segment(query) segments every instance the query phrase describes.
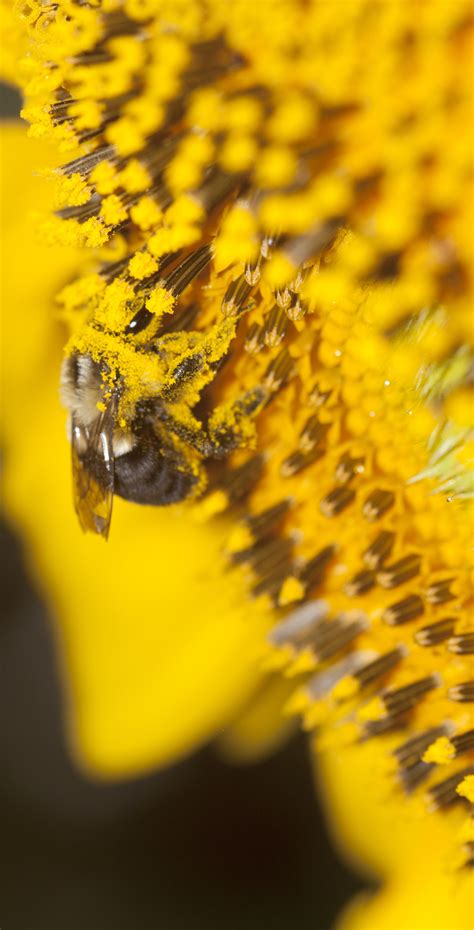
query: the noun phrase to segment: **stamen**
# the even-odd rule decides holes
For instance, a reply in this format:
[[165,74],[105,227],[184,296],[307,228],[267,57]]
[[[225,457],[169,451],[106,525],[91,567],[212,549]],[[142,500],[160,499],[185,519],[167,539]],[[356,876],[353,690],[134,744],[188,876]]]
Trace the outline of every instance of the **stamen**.
[[455,736],[450,739],[455,751],[455,758],[474,749],[474,729],[471,729]]
[[460,634],[449,639],[447,646],[448,650],[456,654],[465,655],[469,655],[474,653],[474,633],[468,633],[464,634]]
[[299,577],[305,587],[309,589],[322,582],[326,570],[331,560],[334,556],[337,550],[336,545],[328,545],[322,549],[311,559],[306,563],[299,573]]
[[364,457],[352,457],[350,453],[345,453],[340,459],[337,465],[335,473],[336,480],[342,483],[348,482],[354,478],[356,474],[361,474],[364,470]]
[[285,312],[275,305],[267,316],[264,327],[264,340],[266,345],[270,347],[274,347],[280,344],[285,335],[287,327],[287,318]]
[[410,595],[405,598],[393,604],[386,608],[382,615],[384,622],[391,626],[397,626],[413,620],[424,613],[424,605],[420,596],[416,595]]
[[357,671],[355,675],[361,687],[365,687],[366,685],[387,674],[406,656],[406,647],[400,646],[375,659]]
[[364,503],[362,510],[365,517],[370,521],[377,519],[388,511],[393,505],[395,501],[395,496],[393,492],[386,490],[378,489],[371,493]]
[[468,766],[433,786],[428,793],[432,808],[435,809],[445,807],[456,802],[461,802],[462,800],[456,789],[465,776],[474,774],[474,766]]
[[328,517],[333,517],[339,514],[351,504],[355,497],[355,491],[351,488],[347,486],[342,486],[334,488],[320,503],[319,507],[322,513]]
[[241,275],[229,284],[221,305],[221,310],[225,317],[234,316],[240,311],[245,310],[245,304],[252,290],[252,285],[248,283],[245,275]]
[[264,468],[265,458],[263,455],[255,455],[249,459],[240,466],[227,472],[221,486],[225,492],[231,504],[235,504],[247,496],[261,477]]
[[404,583],[419,574],[421,566],[421,560],[419,555],[415,554],[409,554],[392,565],[386,567],[377,574],[377,580],[384,588],[394,588]]
[[404,713],[418,704],[421,699],[430,691],[439,686],[439,679],[437,675],[433,674],[406,685],[399,688],[390,690],[381,695],[382,701],[386,708],[388,714],[392,715]]
[[324,623],[318,629],[311,644],[315,655],[318,661],[325,661],[349,645],[367,626],[367,618],[362,612],[356,611],[353,614],[349,612]]
[[306,452],[318,444],[325,438],[330,427],[330,424],[321,422],[318,416],[314,413],[306,422],[300,435],[300,445],[302,450]]
[[291,498],[287,498],[259,513],[247,517],[245,521],[255,539],[262,538],[277,528],[282,519],[288,511],[292,502]]
[[301,647],[307,643],[310,635],[324,619],[327,615],[328,609],[327,603],[322,600],[312,600],[294,610],[269,633],[269,640],[274,646],[280,647],[288,643],[292,643]]
[[248,555],[243,557],[243,561],[248,561],[251,565],[256,574],[268,574],[283,561],[287,561],[294,545],[293,540],[287,537],[275,537],[266,541],[262,541],[250,550]]
[[264,338],[264,331],[263,326],[255,322],[249,326],[246,337],[244,348],[250,354],[256,354],[263,348],[265,343]]
[[446,579],[440,580],[429,586],[426,592],[426,597],[429,603],[436,604],[441,604],[453,600],[456,596],[450,589],[450,585],[455,579],[451,577]]
[[436,645],[449,637],[453,631],[456,622],[454,617],[448,617],[424,627],[417,631],[414,635],[416,641],[420,646],[428,647]]
[[280,467],[280,475],[285,478],[295,475],[311,465],[323,456],[325,449],[318,447],[307,452],[303,452],[298,450],[287,457],[282,463]]
[[184,290],[205,268],[211,260],[212,256],[212,247],[209,243],[195,250],[183,260],[183,261],[163,282],[167,290],[171,292],[177,298]]
[[351,580],[346,584],[345,589],[346,593],[350,596],[357,596],[367,592],[373,588],[376,582],[376,577],[375,572],[365,569],[355,574]]
[[377,536],[372,544],[367,548],[363,554],[363,559],[369,568],[373,570],[378,569],[389,556],[392,550],[395,540],[395,533],[388,531],[381,531]]
[[421,758],[428,747],[431,744],[438,738],[449,735],[449,727],[443,723],[442,725],[428,729],[411,737],[395,749],[393,753],[400,766],[411,766]]
[[264,385],[270,390],[274,392],[280,389],[292,374],[294,370],[294,366],[293,361],[287,349],[283,348],[280,352],[270,363],[264,376]]
[[467,681],[451,687],[448,691],[448,696],[451,700],[463,703],[474,703],[474,681]]

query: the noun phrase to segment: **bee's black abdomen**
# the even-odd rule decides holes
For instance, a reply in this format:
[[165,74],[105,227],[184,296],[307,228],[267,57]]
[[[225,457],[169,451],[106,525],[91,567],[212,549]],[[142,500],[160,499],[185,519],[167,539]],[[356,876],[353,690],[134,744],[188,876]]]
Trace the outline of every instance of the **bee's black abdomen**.
[[115,459],[115,492],[118,496],[136,503],[163,506],[182,501],[188,497],[197,481],[197,477],[189,468],[185,459],[171,446],[164,446],[151,429],[141,434],[135,447],[129,452]]

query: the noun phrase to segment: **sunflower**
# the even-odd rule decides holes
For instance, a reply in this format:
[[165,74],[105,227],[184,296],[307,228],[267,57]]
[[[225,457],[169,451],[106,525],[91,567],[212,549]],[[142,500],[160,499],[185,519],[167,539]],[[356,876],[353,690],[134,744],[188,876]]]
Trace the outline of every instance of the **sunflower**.
[[[466,808],[473,800],[472,657],[472,322],[469,305],[471,220],[467,193],[473,162],[464,130],[472,115],[467,65],[472,22],[468,3],[403,3],[266,0],[260,2],[110,2],[19,5],[24,56],[20,64],[31,136],[55,140],[65,160],[50,172],[56,214],[38,212],[34,220],[44,243],[76,251],[77,274],[64,262],[58,316],[68,332],[62,391],[71,416],[78,513],[84,529],[108,535],[113,493],[144,503],[184,502],[164,513],[116,501],[110,542],[79,537],[54,497],[63,484],[65,439],[51,462],[28,460],[25,445],[9,480],[13,510],[29,536],[40,572],[69,631],[69,666],[79,708],[88,692],[96,695],[75,731],[87,762],[108,774],[154,764],[211,734],[254,694],[255,704],[227,736],[236,753],[278,739],[295,716],[311,734],[336,826],[346,845],[388,878],[384,896],[347,917],[347,927],[465,927],[474,836]],[[56,562],[59,545],[81,554],[76,576],[93,596],[93,661],[72,644],[85,603],[70,596],[75,581]],[[123,657],[131,683],[117,713],[117,679],[108,692],[100,684],[109,660],[111,597],[123,622]],[[116,474],[93,468],[80,443],[103,435],[108,421]],[[143,684],[171,654],[173,671],[156,688],[142,728]],[[25,488],[40,468],[49,491],[26,515]],[[146,642],[137,643],[132,624],[144,604]],[[43,352],[50,400],[55,350]],[[167,697],[178,692],[184,697],[172,722]],[[47,401],[34,394],[30,405],[46,411]],[[48,542],[38,517],[47,508]],[[183,589],[176,621],[176,578]],[[160,623],[149,612],[154,600],[160,604]],[[12,455],[22,442],[12,426]],[[46,379],[37,361],[33,384]]]

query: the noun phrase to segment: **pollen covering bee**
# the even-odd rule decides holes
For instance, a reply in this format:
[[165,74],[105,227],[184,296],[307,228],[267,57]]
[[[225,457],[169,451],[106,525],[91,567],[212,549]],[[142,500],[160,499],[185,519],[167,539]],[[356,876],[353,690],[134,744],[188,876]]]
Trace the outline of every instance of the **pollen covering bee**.
[[94,314],[63,363],[61,382],[62,400],[70,415],[74,504],[82,529],[108,537],[114,494],[139,504],[166,505],[181,501],[204,490],[206,482],[205,462],[210,459],[222,458],[248,441],[253,429],[252,420],[267,401],[267,392],[261,386],[250,390],[234,402],[215,407],[204,419],[198,417],[195,410],[204,388],[212,382],[225,359],[236,331],[236,320],[224,319],[202,331],[193,330],[161,333],[158,319],[141,304],[137,311],[135,302],[124,309],[125,324],[120,331],[107,329],[100,321],[100,315]]

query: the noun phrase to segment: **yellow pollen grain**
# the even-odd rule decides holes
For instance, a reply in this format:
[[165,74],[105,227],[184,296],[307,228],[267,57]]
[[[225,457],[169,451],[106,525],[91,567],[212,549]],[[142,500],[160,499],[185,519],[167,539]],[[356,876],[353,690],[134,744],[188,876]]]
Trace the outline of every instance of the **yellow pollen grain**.
[[367,722],[379,719],[385,715],[385,708],[380,698],[376,697],[358,710],[357,715],[358,719],[362,722]]
[[158,264],[155,258],[146,251],[142,251],[136,253],[129,262],[128,269],[131,276],[137,280],[141,280],[153,274],[158,268]]
[[227,136],[219,152],[219,161],[222,167],[227,171],[231,173],[239,173],[250,169],[257,157],[258,147],[257,142],[253,136],[236,133],[232,133]]
[[111,194],[103,200],[100,213],[101,217],[108,226],[115,226],[125,221],[127,217],[127,210],[119,197],[115,194]]
[[293,279],[295,275],[296,269],[292,262],[281,252],[275,252],[266,265],[264,271],[264,280],[272,287],[278,288],[283,286]]
[[137,159],[130,159],[124,169],[120,172],[119,177],[121,186],[129,193],[138,193],[145,190],[152,185],[151,178],[149,173],[142,163]]
[[164,313],[172,313],[175,305],[175,299],[173,295],[162,286],[157,286],[152,292],[146,301],[146,308],[151,312],[159,316]]
[[118,175],[114,166],[109,161],[102,161],[92,171],[90,177],[91,182],[95,187],[98,193],[105,195],[111,194],[117,187],[119,183]]
[[456,790],[458,794],[462,797],[466,798],[471,804],[474,804],[474,775],[467,775],[457,787]]
[[255,541],[250,529],[244,524],[238,524],[233,531],[227,541],[226,548],[227,552],[232,553],[236,553],[251,547]]
[[300,714],[307,710],[310,706],[311,702],[310,696],[308,692],[305,688],[297,688],[291,695],[284,706],[282,711],[284,715],[289,717]]
[[333,688],[331,692],[333,698],[338,701],[343,701],[353,697],[360,691],[360,682],[355,676],[344,676]]
[[292,663],[287,668],[285,673],[287,677],[292,678],[304,673],[312,671],[317,667],[317,661],[311,650],[308,648],[302,650]]
[[156,202],[150,197],[146,196],[141,198],[131,209],[130,213],[133,221],[139,228],[146,231],[158,225],[163,216],[161,209]]
[[198,520],[206,520],[224,511],[228,505],[228,498],[224,490],[219,489],[211,493],[198,505],[196,513]]
[[259,153],[255,171],[255,178],[257,183],[264,188],[283,187],[289,184],[294,177],[297,166],[297,161],[293,152],[288,148],[284,148],[280,146],[269,146]]
[[56,187],[55,192],[55,207],[59,208],[67,206],[79,206],[85,204],[90,198],[92,190],[89,184],[79,174],[75,173],[69,176],[61,178]]
[[294,576],[290,576],[285,579],[278,596],[278,603],[281,608],[299,600],[304,596],[305,590],[304,586],[300,580]]
[[427,763],[432,763],[442,765],[446,764],[454,758],[455,752],[455,748],[450,740],[446,737],[439,737],[426,750],[422,757],[423,761]]

